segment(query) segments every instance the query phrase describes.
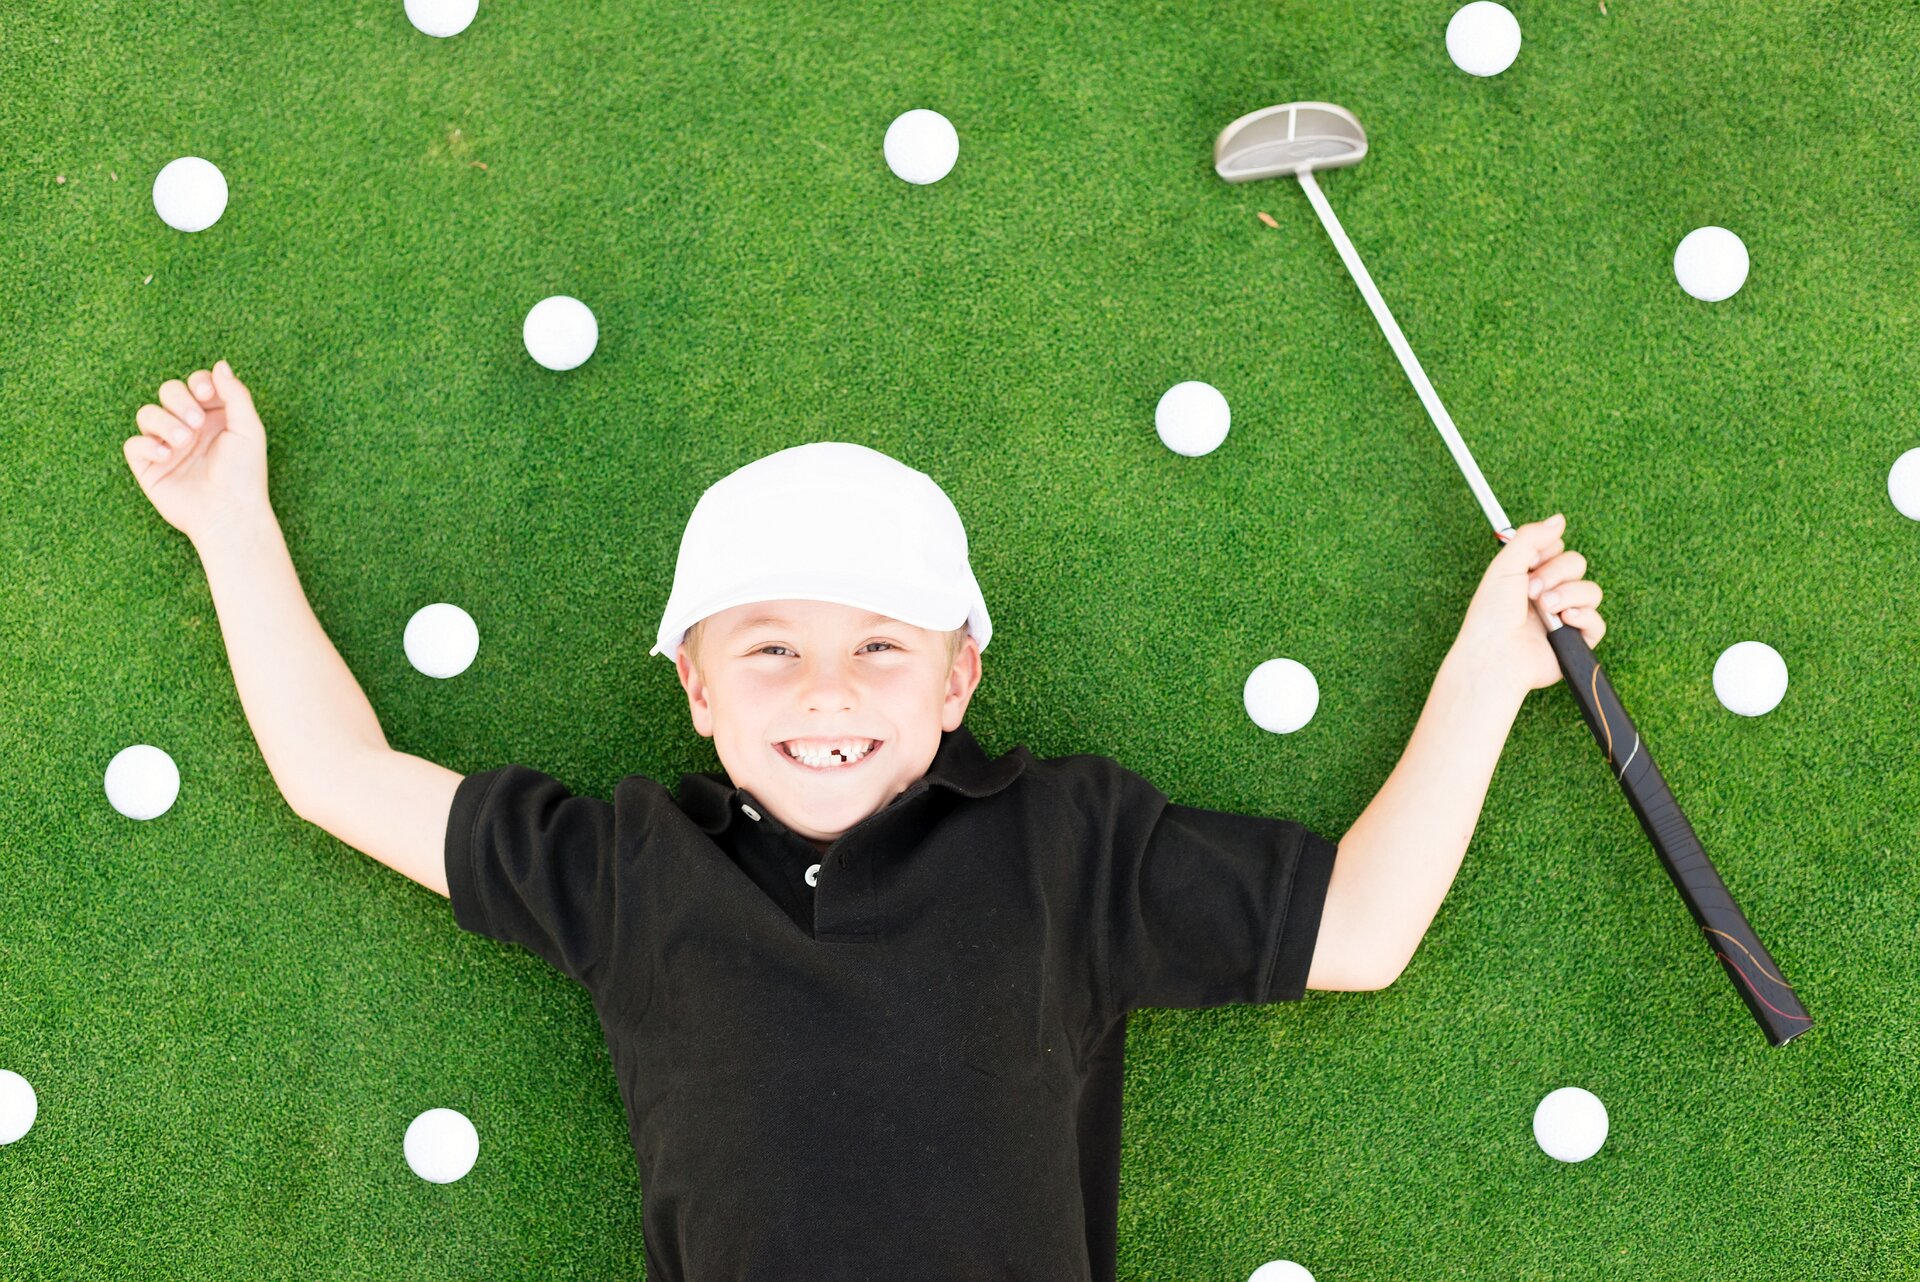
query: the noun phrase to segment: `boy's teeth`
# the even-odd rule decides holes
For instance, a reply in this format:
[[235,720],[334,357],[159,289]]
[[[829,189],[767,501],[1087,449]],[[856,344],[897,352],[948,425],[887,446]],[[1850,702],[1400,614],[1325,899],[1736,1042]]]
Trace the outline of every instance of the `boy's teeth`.
[[811,766],[819,767],[853,763],[871,751],[875,741],[869,739],[806,743],[799,741],[789,741],[783,746],[793,758]]

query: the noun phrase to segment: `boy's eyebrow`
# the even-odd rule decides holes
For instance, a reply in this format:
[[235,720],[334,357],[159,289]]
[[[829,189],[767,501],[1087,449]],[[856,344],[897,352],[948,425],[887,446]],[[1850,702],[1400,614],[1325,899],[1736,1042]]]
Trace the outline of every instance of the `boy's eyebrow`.
[[[790,626],[790,621],[777,616],[764,615],[746,620],[729,629],[725,635],[730,638],[746,631],[769,625]],[[889,623],[894,621],[891,616],[877,613],[867,615],[859,624],[864,627],[876,623]]]

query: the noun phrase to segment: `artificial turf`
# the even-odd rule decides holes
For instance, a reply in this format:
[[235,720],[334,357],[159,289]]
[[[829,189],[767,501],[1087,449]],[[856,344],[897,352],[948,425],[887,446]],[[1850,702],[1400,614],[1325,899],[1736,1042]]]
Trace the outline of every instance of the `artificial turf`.
[[[521,761],[604,798],[622,776],[720,769],[666,658],[648,657],[688,513],[705,486],[766,452],[825,438],[869,444],[931,474],[957,503],[995,628],[967,721],[989,752],[1107,753],[1187,804],[1296,818],[1337,838],[1392,769],[1495,540],[1296,182],[1223,183],[1210,150],[1228,120],[1276,101],[1331,99],[1359,115],[1371,153],[1319,181],[1512,519],[1565,512],[1610,626],[1597,653],[1729,887],[1817,1023],[1789,1047],[1770,1049],[1686,913],[1562,685],[1525,700],[1458,877],[1411,966],[1392,988],[1274,1005],[1138,1012],[1131,1020],[1120,1229],[1122,1278],[1238,1281],[1276,1257],[1335,1279],[1879,1279],[1920,1275],[1916,1190],[1917,526],[1887,501],[1887,468],[1919,439],[1919,14],[1903,3],[1513,3],[1525,43],[1509,71],[1483,80],[1448,61],[1443,3],[749,6],[486,0],[468,31],[444,41],[414,31],[396,0],[317,5],[68,3],[10,7],[0,24],[7,325],[0,339],[0,1061],[38,1089],[38,1123],[0,1154],[0,1278],[611,1278],[643,1275],[640,1189],[615,1080],[588,996],[533,955],[456,929],[446,901],[297,819],[277,792],[244,718],[199,560],[143,497],[120,451],[161,381],[229,359],[268,424],[271,496],[313,607],[398,748],[465,772]],[[887,123],[916,106],[946,114],[962,140],[954,171],[926,187],[895,179],[880,156]],[[181,767],[179,800],[155,821],[129,821],[103,795],[105,763],[132,743],[157,744]],[[456,1184],[423,1182],[401,1159],[406,1123],[436,1105],[475,1119],[480,1159]],[[1534,1145],[1533,1106],[1562,1084],[1596,1092],[1612,1127],[1594,1159],[1563,1165]],[[440,600],[472,613],[483,645],[457,679],[423,677],[400,648],[407,616]],[[1774,712],[1744,719],[1715,701],[1713,660],[1743,638],[1779,649],[1792,683]],[[218,164],[232,199],[212,229],[176,233],[152,209],[153,175],[182,154]],[[551,293],[585,300],[601,325],[592,359],[562,374],[529,360],[520,321]],[[1233,431],[1205,457],[1175,455],[1154,434],[1156,399],[1189,378],[1226,394]],[[1315,671],[1319,712],[1293,735],[1263,732],[1241,706],[1246,674],[1279,655]],[[1674,245],[1710,223],[1741,236],[1753,268],[1736,296],[1705,304],[1675,284]]]

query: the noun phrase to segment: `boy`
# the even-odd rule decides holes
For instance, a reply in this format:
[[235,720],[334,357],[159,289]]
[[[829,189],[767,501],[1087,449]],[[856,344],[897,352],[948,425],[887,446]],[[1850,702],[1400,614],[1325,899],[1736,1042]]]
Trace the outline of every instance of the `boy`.
[[1306,990],[1380,990],[1404,969],[1457,871],[1508,728],[1526,692],[1560,679],[1531,596],[1598,643],[1600,593],[1554,519],[1521,527],[1486,570],[1399,764],[1338,846],[1296,822],[1174,805],[1142,776],[1097,753],[1036,760],[1023,746],[989,759],[962,722],[992,630],[956,510],[932,479],[864,446],[820,441],[757,459],[706,490],[689,520],[653,654],[673,653],[697,731],[713,738],[725,771],[681,775],[678,801],[653,779],[626,776],[609,804],[517,763],[466,776],[389,748],[369,705],[310,612],[266,496],[265,429],[226,362],[163,385],[124,452],[145,494],[202,556],[246,713],[276,782],[297,814],[445,896],[460,928],[526,947],[590,990],[610,1047],[641,1177],[646,1271],[650,1279],[1107,1279],[1115,1274],[1123,1053],[1129,1010],[1299,1000]]

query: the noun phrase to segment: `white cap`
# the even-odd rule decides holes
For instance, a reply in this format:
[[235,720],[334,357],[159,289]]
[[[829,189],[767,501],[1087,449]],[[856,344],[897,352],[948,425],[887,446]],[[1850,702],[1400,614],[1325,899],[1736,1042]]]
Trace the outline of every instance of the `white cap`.
[[674,657],[687,630],[701,619],[740,604],[787,599],[826,601],[878,612],[930,631],[950,631],[965,623],[983,652],[992,633],[987,609],[969,563],[966,531],[951,500],[929,476],[873,449],[853,443],[817,442],[780,450],[737,469],[708,488],[696,504],[683,534],[672,589],[651,654]]

